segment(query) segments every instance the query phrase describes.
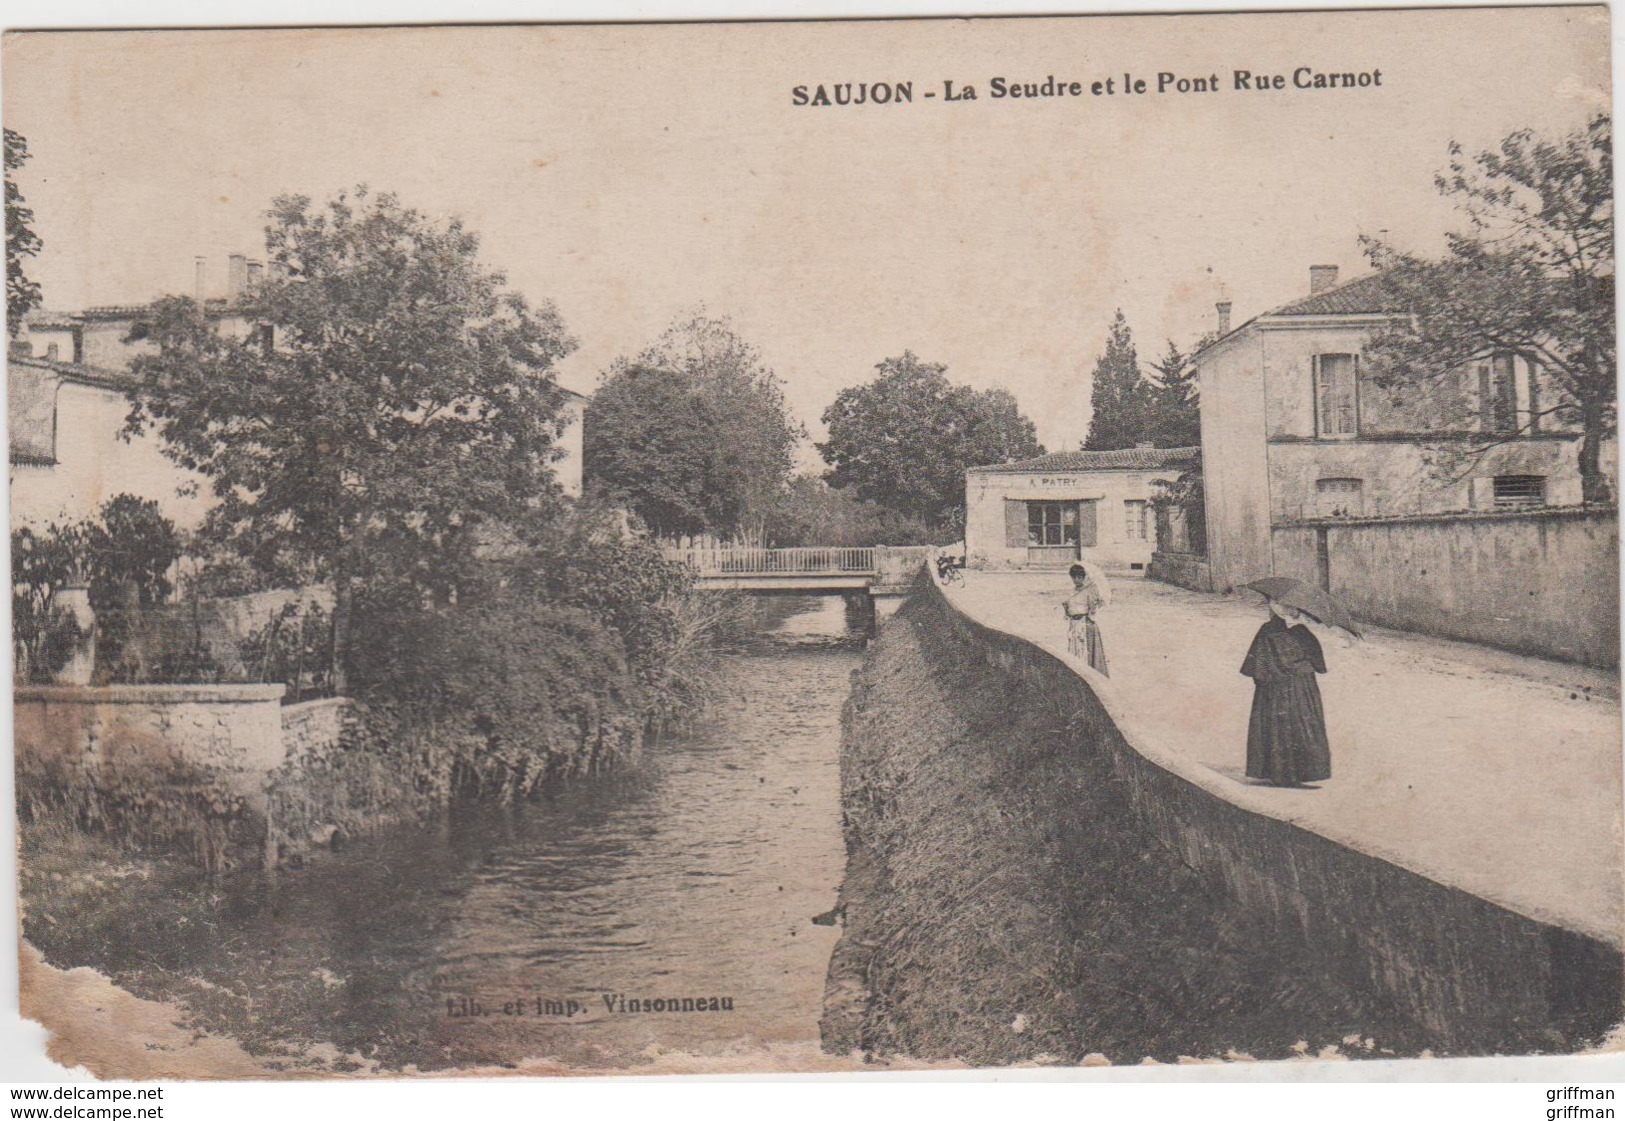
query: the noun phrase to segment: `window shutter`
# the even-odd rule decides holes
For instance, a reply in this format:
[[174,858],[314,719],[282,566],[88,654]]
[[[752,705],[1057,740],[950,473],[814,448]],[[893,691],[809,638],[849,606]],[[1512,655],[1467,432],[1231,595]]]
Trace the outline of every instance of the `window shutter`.
[[1005,544],[1006,548],[1023,548],[1027,546],[1028,528],[1026,502],[1021,500],[1004,499]]
[[1095,547],[1097,540],[1097,522],[1096,513],[1097,501],[1089,500],[1079,503],[1079,542],[1082,547],[1087,548]]
[[1479,417],[1481,431],[1487,433],[1493,431],[1493,400],[1490,365],[1486,360],[1477,364]]
[[1352,436],[1359,436],[1359,355],[1351,355],[1346,363],[1348,414],[1345,434]]
[[1314,355],[1311,360],[1312,370],[1312,388],[1315,412],[1315,435],[1320,436],[1328,435],[1331,415],[1331,406],[1330,397],[1323,373],[1320,355]]
[[1527,362],[1528,431],[1534,433],[1540,430],[1540,406],[1539,384],[1541,367],[1538,361],[1530,357]]

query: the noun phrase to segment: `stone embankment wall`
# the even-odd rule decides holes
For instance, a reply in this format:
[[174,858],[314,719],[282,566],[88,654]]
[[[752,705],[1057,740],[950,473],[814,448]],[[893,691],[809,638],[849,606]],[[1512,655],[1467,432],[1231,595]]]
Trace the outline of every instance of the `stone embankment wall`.
[[335,750],[349,742],[353,744],[358,725],[358,708],[348,697],[329,697],[282,707],[280,713],[280,735],[285,758],[294,760]]
[[[926,583],[881,637],[855,687],[842,749],[850,869],[843,893],[848,925],[832,965],[824,1044],[993,1062],[1050,1054],[1073,1060],[1098,1051],[1115,1061],[1244,1053],[1285,1057],[1296,1040],[1318,1049],[1351,1038],[1375,1038],[1374,1055],[1568,1051],[1596,1042],[1620,1020],[1622,961],[1619,946],[1528,918],[1280,821],[1243,809],[1151,762],[1128,742],[1088,684],[1056,657],[961,615],[932,585]],[[995,933],[1013,924],[1025,933],[1013,941]]]
[[1325,586],[1345,600],[1361,620],[1380,626],[1481,643],[1517,652],[1611,669],[1620,665],[1618,513],[1612,510],[1553,509],[1521,513],[1465,514],[1397,519],[1360,519],[1278,527],[1273,532],[1274,572]]
[[279,702],[285,687],[277,685],[172,685],[84,687],[66,686],[17,686],[14,696],[14,734],[18,760],[67,773],[76,772],[92,783],[100,772],[151,770],[155,776],[180,768],[216,774],[225,787],[257,804],[263,803],[263,777],[285,758]]
[[102,829],[127,842],[179,844],[212,871],[263,856],[267,846],[296,851],[319,828],[328,839],[336,826],[353,833],[405,815],[377,813],[388,787],[378,753],[360,750],[366,738],[363,710],[346,698],[328,698],[283,707],[283,685],[18,686],[13,697],[19,803],[28,814],[64,811],[82,825]]

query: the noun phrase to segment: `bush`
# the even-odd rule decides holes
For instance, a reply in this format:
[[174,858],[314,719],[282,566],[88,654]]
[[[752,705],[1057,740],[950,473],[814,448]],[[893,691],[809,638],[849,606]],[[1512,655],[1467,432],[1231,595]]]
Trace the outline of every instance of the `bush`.
[[180,540],[172,522],[160,514],[157,502],[120,493],[102,506],[96,517],[70,523],[54,523],[39,532],[25,526],[12,532],[13,636],[18,666],[34,681],[49,681],[67,662],[83,633],[56,610],[56,595],[67,587],[88,587],[98,629],[98,662],[115,665],[141,607],[160,603],[174,591],[167,575],[181,554]]
[[713,639],[728,622],[732,607],[723,597],[694,591],[692,570],[667,558],[653,540],[627,532],[617,511],[583,504],[551,522],[491,568],[486,583],[495,583],[514,595],[583,611],[620,638],[648,731],[659,732],[685,723],[704,707],[714,691]]
[[767,527],[768,539],[774,547],[815,546],[858,547],[881,545],[945,544],[959,538],[956,524],[933,527],[917,516],[901,513],[869,500],[858,498],[853,491],[833,488],[820,479],[802,475],[793,479],[773,510]]
[[642,729],[640,698],[619,638],[585,611],[538,602],[533,597],[504,590],[472,603],[426,610],[412,603],[358,603],[357,625],[350,647],[352,671],[363,696],[397,715],[403,735],[427,735],[440,745],[460,754],[462,776],[483,791],[522,797],[548,779],[592,773],[637,751]]

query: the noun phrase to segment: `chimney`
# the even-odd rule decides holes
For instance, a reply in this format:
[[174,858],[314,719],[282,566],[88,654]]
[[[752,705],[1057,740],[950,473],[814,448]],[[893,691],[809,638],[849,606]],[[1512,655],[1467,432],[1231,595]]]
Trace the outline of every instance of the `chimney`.
[[33,356],[30,341],[25,337],[15,337],[8,340],[8,358],[27,358]]
[[1229,333],[1231,326],[1232,301],[1226,300],[1215,303],[1218,316],[1218,334],[1222,336]]
[[246,266],[246,282],[247,290],[252,291],[258,287],[263,276],[264,266],[262,262],[257,260],[249,260]]
[[1310,295],[1317,294],[1337,285],[1339,269],[1337,265],[1311,265],[1310,270]]
[[194,270],[195,274],[194,293],[196,301],[200,304],[204,303],[207,293],[206,285],[207,275],[206,258],[202,256],[196,256],[194,262]]
[[231,254],[228,258],[228,265],[226,298],[231,304],[239,301],[243,295],[247,284],[247,260],[243,254]]

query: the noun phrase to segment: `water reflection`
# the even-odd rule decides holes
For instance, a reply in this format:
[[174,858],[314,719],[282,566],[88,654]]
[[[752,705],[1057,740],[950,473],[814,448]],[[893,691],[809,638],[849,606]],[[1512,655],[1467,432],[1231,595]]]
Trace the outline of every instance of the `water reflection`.
[[861,646],[863,618],[838,596],[764,602],[763,629],[747,650],[727,657],[727,697],[695,735],[655,747],[634,770],[561,789],[518,809],[467,808],[440,826],[365,841],[287,881],[274,903],[228,936],[255,941],[285,969],[320,975],[333,993],[328,1022],[303,1025],[312,1035],[348,1046],[382,1044],[389,1059],[425,1065],[501,1063],[546,1056],[577,1064],[620,1067],[657,1048],[714,1054],[734,1045],[815,1044],[825,968],[838,931],[808,921],[833,906],[843,866],[837,755],[840,711]]

